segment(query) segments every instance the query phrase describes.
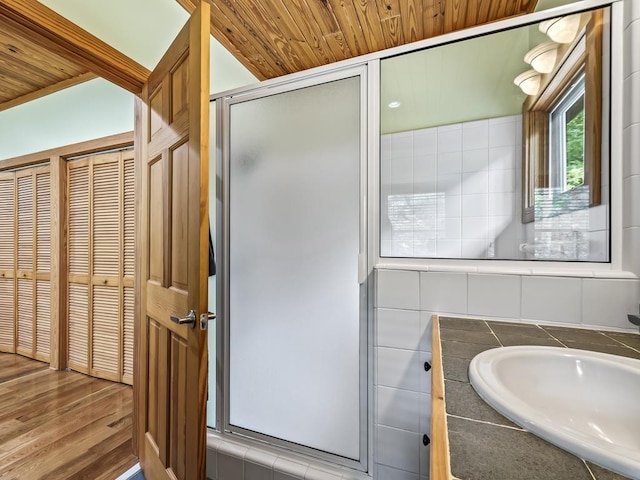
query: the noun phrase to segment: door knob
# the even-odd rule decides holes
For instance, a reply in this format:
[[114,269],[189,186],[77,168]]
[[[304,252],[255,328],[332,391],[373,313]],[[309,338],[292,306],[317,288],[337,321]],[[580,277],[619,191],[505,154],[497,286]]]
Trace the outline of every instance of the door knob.
[[170,316],[170,318],[172,322],[180,325],[187,324],[191,325],[192,328],[196,327],[195,326],[197,316],[194,310],[190,310],[185,317],[186,318],[181,318],[174,316]]

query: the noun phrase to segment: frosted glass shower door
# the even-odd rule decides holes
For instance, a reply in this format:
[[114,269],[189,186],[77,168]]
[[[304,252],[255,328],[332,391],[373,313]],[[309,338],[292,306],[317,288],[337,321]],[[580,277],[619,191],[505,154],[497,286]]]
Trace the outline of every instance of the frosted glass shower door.
[[354,77],[230,104],[229,197],[229,395],[228,428],[275,438],[355,460],[360,459],[361,435],[361,304],[365,299],[364,288],[358,283],[358,258],[360,251],[361,77]]

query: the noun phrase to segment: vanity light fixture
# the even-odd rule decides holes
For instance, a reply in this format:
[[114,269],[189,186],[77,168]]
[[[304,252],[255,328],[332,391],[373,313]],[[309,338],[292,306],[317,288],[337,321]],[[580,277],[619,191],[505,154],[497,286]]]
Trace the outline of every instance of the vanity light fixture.
[[519,75],[514,79],[514,83],[527,95],[531,95],[532,96],[537,94],[539,90],[541,82],[541,78],[540,74],[536,71],[532,69],[524,72]]
[[540,73],[545,74],[550,73],[555,66],[557,58],[559,45],[553,41],[547,41],[531,49],[524,57],[524,61],[532,66],[533,69]]
[[539,30],[555,42],[562,44],[570,44],[576,37],[581,24],[582,14],[575,14],[567,16],[549,20],[540,23]]
[[393,101],[388,104],[388,107],[393,109],[397,108],[401,106],[401,103],[398,101]]

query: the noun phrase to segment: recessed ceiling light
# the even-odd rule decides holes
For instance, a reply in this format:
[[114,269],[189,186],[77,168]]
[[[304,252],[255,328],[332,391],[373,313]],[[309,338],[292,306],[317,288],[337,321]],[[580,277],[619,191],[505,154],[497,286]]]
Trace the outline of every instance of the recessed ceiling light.
[[397,108],[401,106],[401,103],[398,101],[393,101],[388,104],[389,109],[390,108]]

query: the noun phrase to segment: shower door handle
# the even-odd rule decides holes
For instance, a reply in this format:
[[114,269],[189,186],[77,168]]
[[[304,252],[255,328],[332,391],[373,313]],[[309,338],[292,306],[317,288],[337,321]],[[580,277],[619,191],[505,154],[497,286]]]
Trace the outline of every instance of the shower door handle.
[[186,318],[181,318],[174,316],[170,316],[171,321],[176,324],[181,325],[189,325],[193,328],[195,327],[196,319],[196,314],[194,310],[190,310],[185,317]]

